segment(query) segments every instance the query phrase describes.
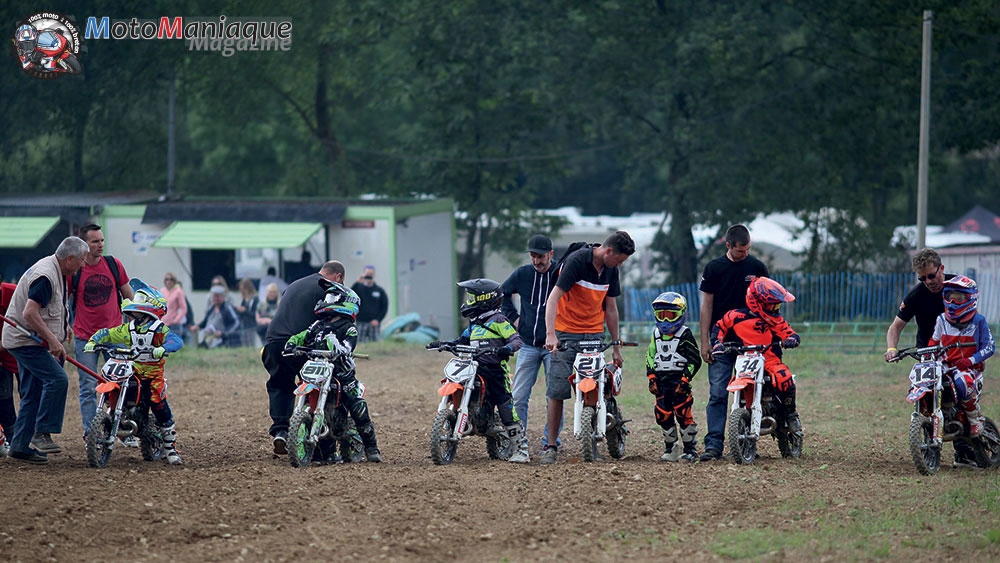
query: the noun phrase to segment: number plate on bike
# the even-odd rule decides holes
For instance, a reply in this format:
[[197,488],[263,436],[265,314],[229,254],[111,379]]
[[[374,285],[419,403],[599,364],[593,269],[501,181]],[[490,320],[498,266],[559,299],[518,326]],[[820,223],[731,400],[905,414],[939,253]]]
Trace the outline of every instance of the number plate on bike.
[[444,370],[446,378],[450,381],[458,383],[463,383],[475,375],[476,365],[473,361],[454,358],[449,361]]
[[111,358],[103,365],[102,372],[105,378],[111,381],[119,382],[131,376],[132,372],[132,362],[129,360],[122,360]]
[[937,381],[939,366],[937,362],[921,362],[914,365],[910,373],[909,379],[914,384],[918,384],[930,381]]
[[599,352],[581,352],[576,355],[574,363],[574,370],[580,374],[593,374],[604,368],[605,364],[605,359],[603,353]]
[[759,371],[763,368],[764,362],[763,356],[759,354],[746,354],[738,356],[735,367],[735,371],[737,378],[744,377],[756,378]]
[[332,368],[328,363],[320,361],[311,361],[306,362],[300,371],[300,377],[305,381],[313,383],[328,378],[332,373]]

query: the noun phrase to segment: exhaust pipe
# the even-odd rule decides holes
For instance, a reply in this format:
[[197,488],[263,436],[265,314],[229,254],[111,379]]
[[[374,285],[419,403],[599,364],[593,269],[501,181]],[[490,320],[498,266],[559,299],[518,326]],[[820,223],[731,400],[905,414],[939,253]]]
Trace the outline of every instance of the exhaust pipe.
[[772,417],[768,416],[761,417],[760,435],[762,436],[772,434],[776,430],[777,426],[776,420]]
[[120,424],[117,433],[117,438],[126,438],[132,436],[136,434],[138,430],[138,425],[134,421],[130,420],[123,420]]

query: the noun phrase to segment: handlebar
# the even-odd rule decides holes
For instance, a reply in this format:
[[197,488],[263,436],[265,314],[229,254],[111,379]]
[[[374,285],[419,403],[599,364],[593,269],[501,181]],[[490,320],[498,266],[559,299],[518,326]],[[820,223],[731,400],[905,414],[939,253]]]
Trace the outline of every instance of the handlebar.
[[456,356],[463,354],[469,354],[475,357],[481,356],[491,352],[495,352],[497,350],[493,348],[481,348],[467,345],[443,343],[439,346],[426,349],[431,350],[435,350],[439,352],[444,351],[450,352]]
[[[315,349],[304,346],[297,346],[289,353],[283,352],[282,355],[287,357],[294,356],[306,356],[312,359],[317,359],[321,358],[328,359],[334,359],[343,354],[334,350],[325,350]],[[370,355],[351,352],[350,357],[357,359],[370,359]]]
[[633,347],[638,346],[638,342],[633,342],[617,340],[606,342],[602,340],[583,340],[579,341],[560,342],[556,349],[558,351],[574,350],[600,348],[596,351],[603,352],[613,346],[620,346]]
[[[149,351],[151,349],[134,349],[122,347],[114,345],[104,344],[96,344],[93,350],[85,351],[88,353],[97,353],[102,352],[106,353],[109,357],[120,360],[135,360],[141,353]],[[167,357],[170,353],[165,351],[162,357]]]
[[[753,352],[763,352],[775,344],[742,345],[738,345],[731,343],[724,343],[721,350],[712,350],[711,354],[713,357],[721,354]],[[780,346],[780,342],[776,343]]]
[[920,356],[927,355],[940,355],[950,349],[957,348],[974,347],[978,345],[973,342],[957,342],[946,346],[938,345],[923,347],[919,347],[915,346],[898,350],[896,356],[890,362],[899,362],[903,357],[907,356],[920,361]]

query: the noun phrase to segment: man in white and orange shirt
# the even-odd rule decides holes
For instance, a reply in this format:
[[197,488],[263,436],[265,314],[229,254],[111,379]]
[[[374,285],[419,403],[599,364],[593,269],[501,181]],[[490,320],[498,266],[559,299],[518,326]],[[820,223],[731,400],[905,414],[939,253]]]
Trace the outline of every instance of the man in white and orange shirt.
[[[619,318],[615,299],[621,292],[618,267],[635,251],[634,241],[625,231],[619,231],[609,236],[603,245],[580,248],[565,258],[560,266],[555,288],[551,291],[546,304],[545,320],[546,332],[545,349],[555,351],[559,343],[603,338],[605,323],[611,340],[619,340]],[[572,371],[575,354],[570,350],[555,353],[551,361],[551,371],[546,373],[548,429],[547,444],[540,461],[543,465],[556,462],[558,438],[563,416],[564,401],[572,396],[568,378]],[[613,349],[613,361],[619,367],[624,363],[620,348],[616,345]]]

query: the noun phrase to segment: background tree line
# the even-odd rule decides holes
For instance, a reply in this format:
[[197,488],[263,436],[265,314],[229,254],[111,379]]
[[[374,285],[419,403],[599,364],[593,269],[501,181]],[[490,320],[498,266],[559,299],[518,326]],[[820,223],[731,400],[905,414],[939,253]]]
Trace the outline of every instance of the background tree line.
[[[177,194],[353,197],[360,194],[452,196],[458,203],[466,243],[459,272],[463,277],[480,273],[485,249],[521,246],[524,214],[539,227],[553,222],[529,210],[575,204],[591,215],[666,209],[672,218],[655,244],[673,281],[694,281],[706,251],[697,251],[689,228],[695,224],[724,225],[766,211],[795,211],[815,234],[805,267],[819,271],[871,267],[858,257],[893,262],[887,243],[894,226],[914,223],[921,44],[920,9],[905,1],[668,2],[664,0],[579,2],[364,0],[345,2],[102,1],[52,2],[48,8],[78,17],[155,18],[162,16],[290,16],[294,21],[292,51],[222,54],[190,51],[182,41],[87,40],[84,76],[42,82],[23,75],[13,57],[2,67],[0,181],[5,192],[166,190],[167,98],[171,80],[177,86]],[[930,223],[947,223],[976,202],[990,206],[1000,191],[1000,8],[991,0],[925,3],[935,12]],[[9,32],[38,6],[20,1],[0,7]]]

